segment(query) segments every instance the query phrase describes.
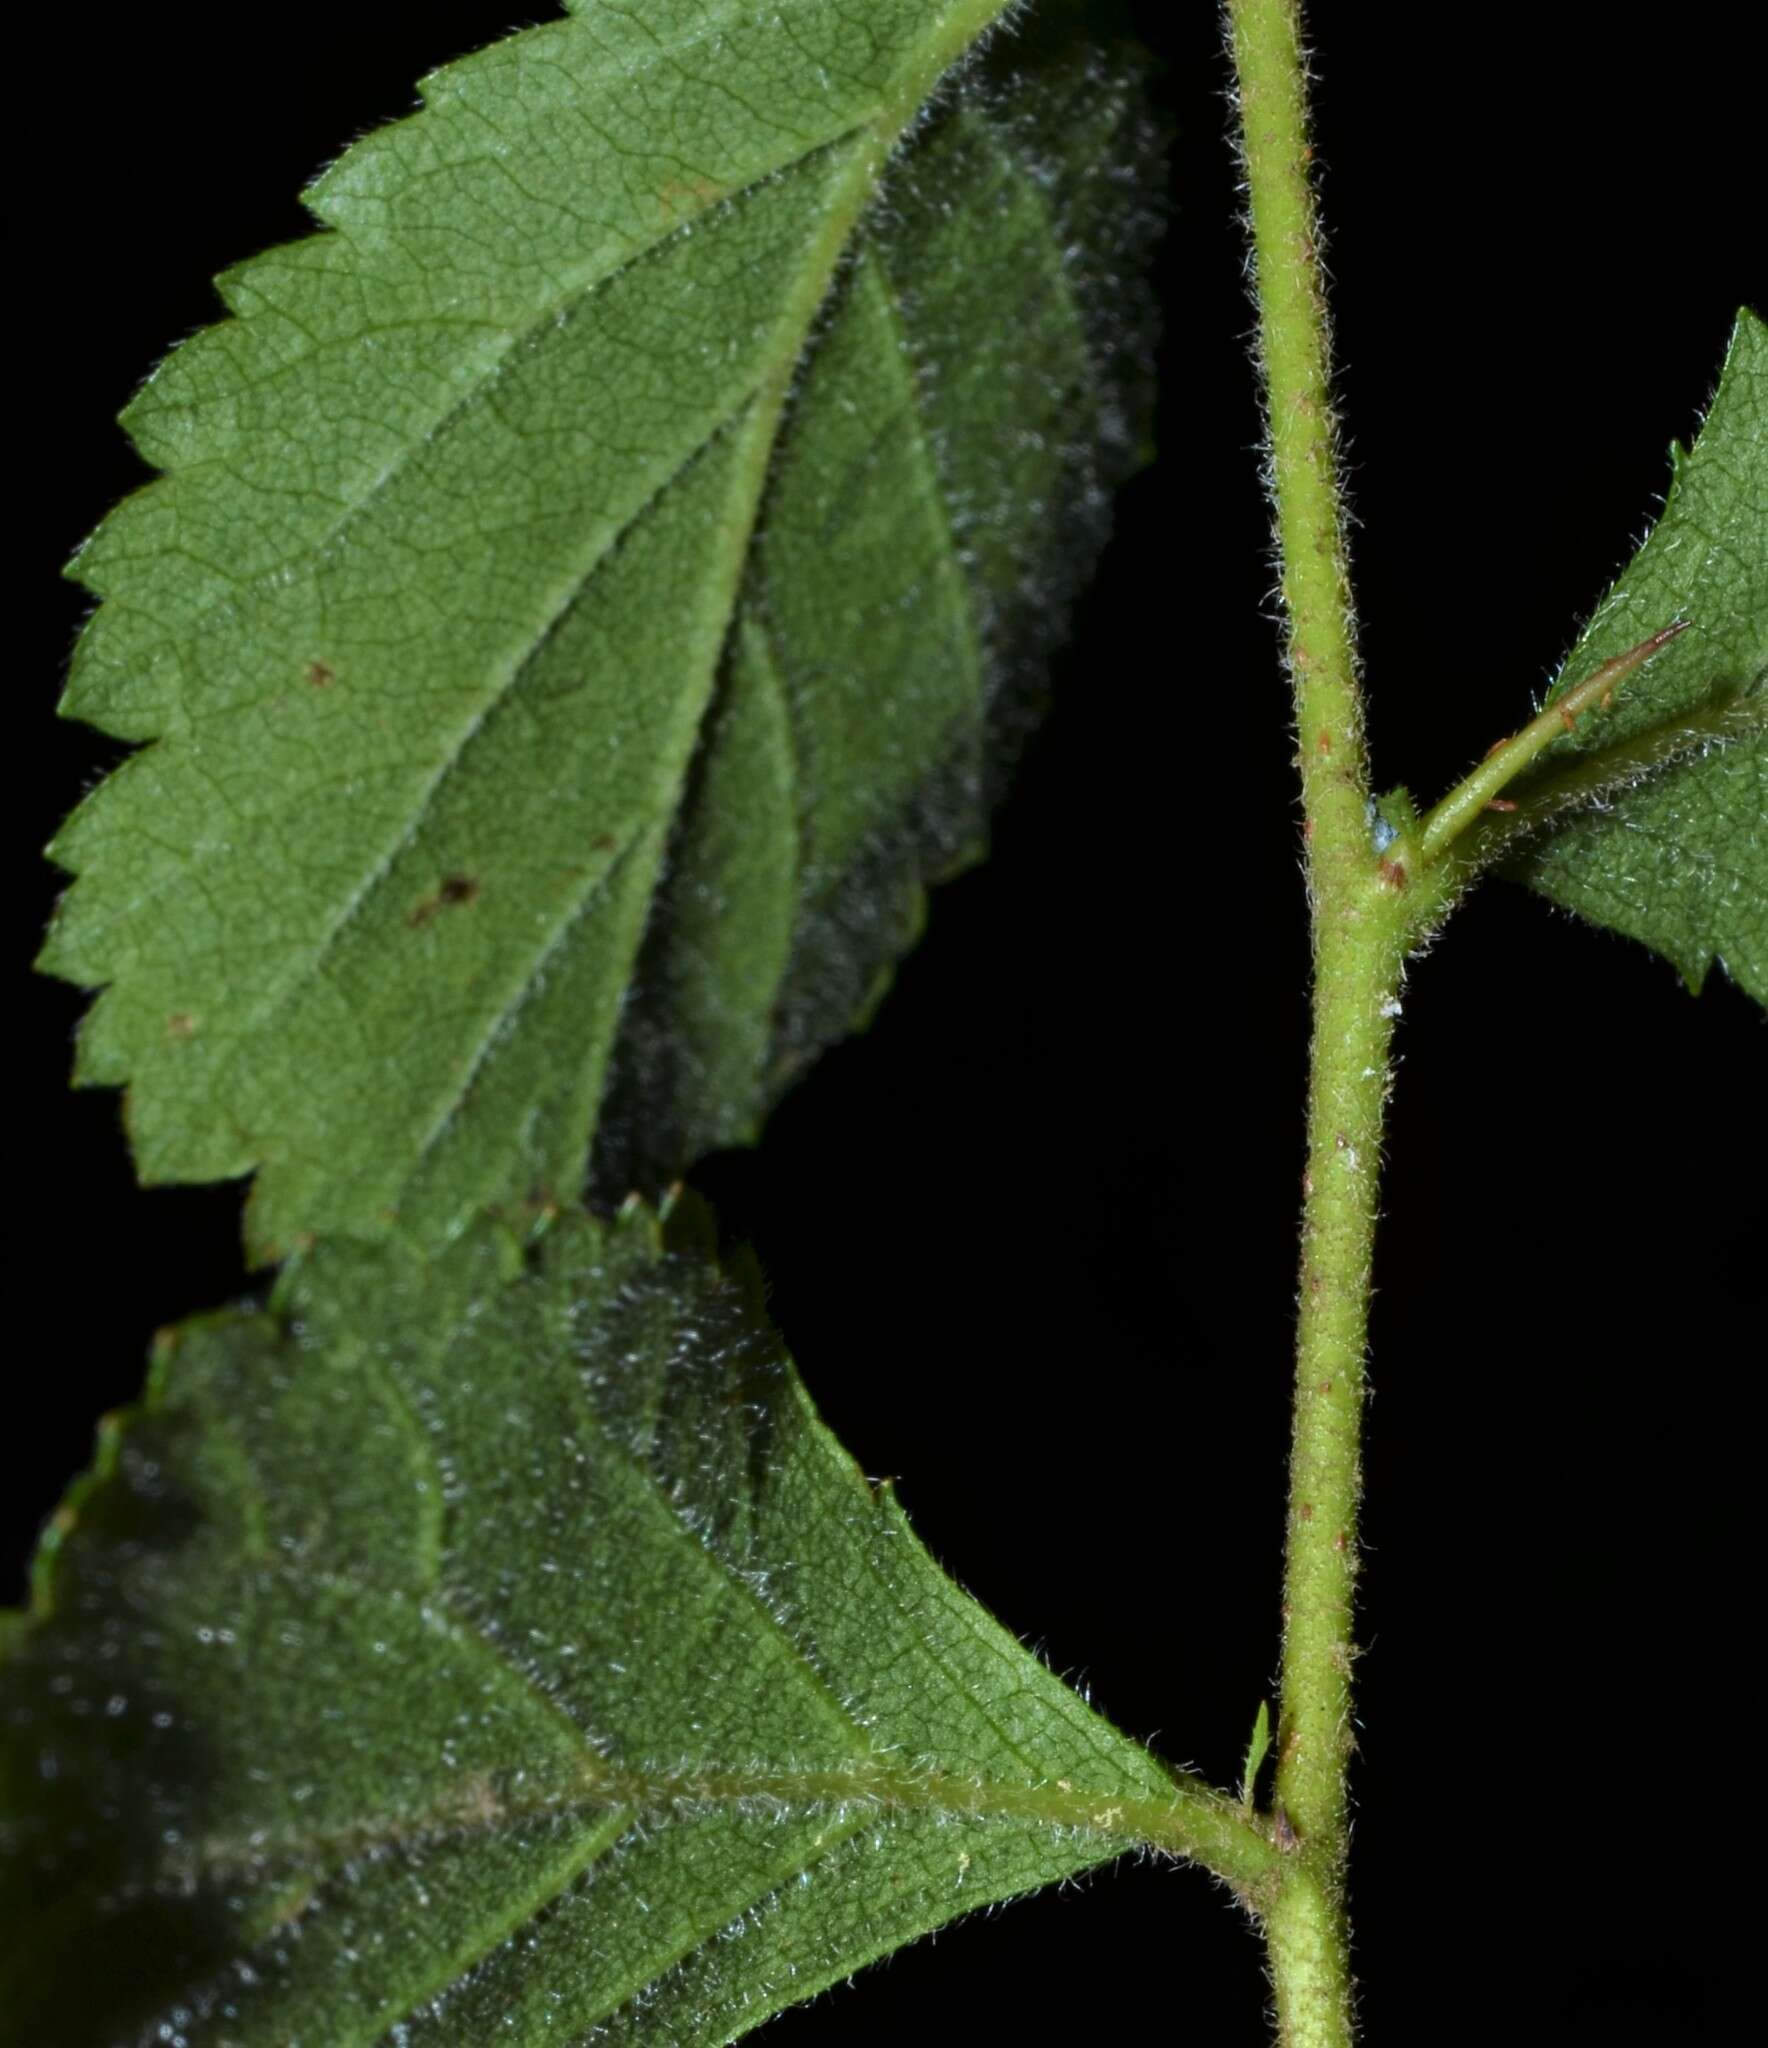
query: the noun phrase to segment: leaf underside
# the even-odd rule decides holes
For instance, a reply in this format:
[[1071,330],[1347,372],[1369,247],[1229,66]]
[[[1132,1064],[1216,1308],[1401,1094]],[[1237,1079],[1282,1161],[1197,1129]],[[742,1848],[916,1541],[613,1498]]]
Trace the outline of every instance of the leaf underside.
[[[223,2048],[726,2040],[953,1915],[1087,1868],[1121,1849],[1124,1802],[1171,1802],[1175,1785],[945,1579],[911,1535],[888,1488],[871,1487],[817,1420],[743,1272],[724,1275],[707,1253],[708,1219],[689,1203],[664,1224],[634,1204],[611,1224],[568,1212],[527,1245],[489,1224],[428,1265],[394,1245],[325,1249],[284,1273],[271,1312],[211,1315],[162,1338],[146,1404],[108,1425],[98,1470],[71,1495],[40,1555],[32,1615],[11,1618],[0,1675],[0,1902],[9,1937],[0,1971],[0,2032],[7,2040]],[[1039,1805],[1059,1779],[1066,1825]]]
[[240,266],[219,281],[231,318],[175,351],[124,415],[138,449],[167,474],[115,511],[74,569],[102,601],[79,647],[64,710],[143,747],[78,810],[51,850],[74,873],[43,964],[100,994],[82,1028],[78,1080],[123,1085],[138,1168],[150,1182],[256,1174],[247,1238],[266,1260],[317,1232],[446,1239],[482,1209],[657,1188],[703,1151],[742,1140],[818,1049],[863,1020],[920,924],[924,885],[972,861],[1043,650],[1102,531],[1104,487],[1142,452],[1133,383],[1140,300],[1120,282],[1148,228],[1125,163],[1146,147],[1133,80],[1078,39],[1078,8],[1048,6],[957,75],[946,69],[1001,10],[1000,0],[800,0],[787,16],[727,0],[648,0],[642,12],[579,0],[568,19],[514,37],[425,81],[425,111],[354,146],[307,194],[324,233]]
[[1648,757],[1654,736],[1678,744],[1678,757],[1528,842],[1508,866],[1512,875],[1589,920],[1641,940],[1669,958],[1697,992],[1715,959],[1754,999],[1768,1006],[1768,326],[1746,311],[1736,329],[1712,407],[1690,452],[1675,451],[1675,473],[1663,514],[1641,550],[1600,606],[1561,674],[1565,689],[1678,618],[1691,625],[1620,690],[1609,713],[1585,719],[1543,755],[1538,782],[1634,749]]

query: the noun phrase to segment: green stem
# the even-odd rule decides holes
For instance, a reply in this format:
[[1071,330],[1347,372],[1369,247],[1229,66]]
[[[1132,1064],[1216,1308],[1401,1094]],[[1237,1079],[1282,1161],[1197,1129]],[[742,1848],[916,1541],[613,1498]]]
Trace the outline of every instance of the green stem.
[[1407,931],[1402,888],[1372,878],[1353,896],[1316,885],[1314,1016],[1284,1591],[1284,1633],[1275,1794],[1278,1834],[1307,1864],[1265,1919],[1285,2048],[1346,2048],[1353,2038],[1344,1882],[1348,1840],[1347,1766],[1352,1748],[1352,1685],[1365,1355],[1388,1054]]
[[1314,1009],[1276,1777],[1274,1839],[1288,1854],[1288,1874],[1264,1914],[1283,2048],[1347,2048],[1354,2036],[1344,1878],[1348,1833],[1347,1791],[1364,1360],[1389,1040],[1410,924],[1408,892],[1418,875],[1419,847],[1403,834],[1377,859],[1366,822],[1370,790],[1340,494],[1299,20],[1294,0],[1227,0],[1254,250],[1273,492],[1298,734],[1313,929]]
[[1320,276],[1298,19],[1293,0],[1228,0],[1256,269],[1272,481],[1300,749],[1300,766],[1313,867],[1366,866],[1365,806],[1369,790],[1328,364],[1326,309]]

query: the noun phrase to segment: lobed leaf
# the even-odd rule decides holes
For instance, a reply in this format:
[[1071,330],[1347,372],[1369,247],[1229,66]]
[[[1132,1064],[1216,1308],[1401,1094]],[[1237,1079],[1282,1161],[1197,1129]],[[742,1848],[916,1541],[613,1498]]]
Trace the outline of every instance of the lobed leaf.
[[1006,0],[803,0],[765,11],[731,0],[574,0],[569,14],[432,75],[421,114],[357,143],[307,194],[324,231],[222,277],[230,318],[174,352],[124,416],[140,452],[168,473],[109,517],[74,565],[102,603],[81,641],[64,709],[111,734],[147,743],[78,810],[51,850],[75,874],[43,963],[99,994],[80,1035],[79,1081],[123,1085],[138,1169],[149,1182],[257,1173],[247,1234],[260,1259],[332,1231],[444,1241],[484,1207],[575,1199],[590,1167],[600,1196],[659,1186],[707,1148],[743,1140],[806,1061],[865,1016],[919,925],[924,885],[975,858],[1035,654],[1102,527],[1102,486],[1140,447],[1118,370],[1132,293],[1093,280],[1144,231],[1125,156],[1141,145],[1133,78],[1091,50],[1061,0],[969,62]]
[[161,1339],[145,1406],[107,1425],[100,1463],[58,1516],[38,1563],[34,1609],[0,1636],[0,1775],[8,1789],[0,1848],[0,2032],[9,2040],[220,2048],[351,2048],[372,2043],[722,2042],[953,1915],[1087,1868],[1139,1839],[1184,1846],[1186,1824],[1243,1831],[1235,1807],[1168,1775],[1046,1671],[941,1574],[912,1536],[888,1487],[870,1486],[817,1420],[760,1309],[754,1276],[719,1272],[692,1207],[659,1222],[633,1205],[611,1224],[567,1213],[525,1249],[500,1226],[479,1227],[434,1264],[394,1246],[330,1248],[290,1265],[269,1312],[208,1316]]
[[1520,798],[1563,784],[1576,797],[1584,783],[1599,800],[1525,843],[1509,871],[1562,906],[1656,948],[1698,992],[1714,959],[1756,1000],[1768,1006],[1768,327],[1747,310],[1739,319],[1712,407],[1691,451],[1675,450],[1671,492],[1652,534],[1597,611],[1562,672],[1560,687],[1570,688],[1655,631],[1685,617],[1690,627],[1626,684],[1610,711],[1555,741],[1532,780],[1515,785]]

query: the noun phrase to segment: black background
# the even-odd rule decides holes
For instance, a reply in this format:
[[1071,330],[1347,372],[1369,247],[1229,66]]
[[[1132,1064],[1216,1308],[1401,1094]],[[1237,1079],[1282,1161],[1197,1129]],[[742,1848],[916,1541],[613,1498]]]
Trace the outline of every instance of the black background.
[[[1228,1783],[1275,1662],[1305,1017],[1305,951],[1285,698],[1278,679],[1223,58],[1209,7],[1142,7],[1175,130],[1159,465],[1134,483],[986,868],[950,886],[872,1034],[834,1053],[776,1116],[761,1151],[713,1160],[695,1179],[766,1264],[777,1314],[829,1419],[868,1470],[893,1474],[935,1553],[1126,1728]],[[1370,2043],[1470,2038],[1522,2020],[1579,2040],[1652,2040],[1716,2014],[1729,1961],[1721,1867],[1744,1831],[1743,1537],[1759,1482],[1740,1425],[1762,1363],[1762,1019],[1718,973],[1697,1002],[1655,958],[1494,884],[1463,911],[1408,988],[1373,1339],[1355,1902]],[[1724,7],[1692,3],[1620,47],[1612,8],[1570,3],[1521,11],[1317,9],[1318,104],[1377,775],[1434,795],[1520,715],[1641,533],[1712,388],[1736,304],[1764,290],[1763,179],[1746,141],[1760,102]],[[55,574],[84,531],[142,473],[110,418],[168,343],[215,316],[209,273],[304,226],[292,193],[355,132],[408,109],[413,76],[511,25],[496,0],[406,9],[310,0],[298,16],[71,8],[46,23],[45,94],[12,216],[31,286],[15,316],[15,620],[11,981],[15,1344],[3,1503],[6,1599],[101,1410],[132,1398],[155,1325],[243,1292],[235,1189],[135,1191],[110,1094],[59,1095],[81,997],[26,970],[57,884],[37,848],[118,749],[51,714],[82,597]],[[1198,1874],[1128,1865],[939,1937],[777,2026],[782,2043],[897,2038],[982,2001],[990,2040],[1167,2034],[1232,2048],[1265,2040],[1258,1946]]]

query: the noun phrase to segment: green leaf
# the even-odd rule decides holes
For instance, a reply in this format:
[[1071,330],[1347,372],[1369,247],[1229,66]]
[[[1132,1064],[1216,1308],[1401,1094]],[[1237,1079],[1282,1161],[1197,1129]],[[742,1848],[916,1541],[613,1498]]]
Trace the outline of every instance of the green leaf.
[[161,1339],[146,1405],[107,1426],[99,1465],[58,1516],[38,1563],[33,1616],[13,1628],[0,1672],[0,1906],[10,1938],[0,1973],[0,2037],[21,2042],[172,2040],[191,2048],[404,2043],[724,2040],[953,1915],[1080,1871],[1138,1841],[1178,1849],[1224,1843],[1249,1876],[1274,1855],[1227,1802],[1165,1772],[1017,1645],[931,1564],[886,1486],[870,1485],[820,1424],[761,1312],[753,1273],[720,1274],[692,1206],[660,1225],[634,1205],[612,1224],[566,1213],[525,1250],[500,1226],[479,1227],[433,1265],[396,1246],[326,1248],[287,1269],[270,1312],[212,1315]]
[[1608,713],[1586,719],[1544,754],[1532,786],[1550,791],[1560,777],[1574,794],[1584,778],[1603,798],[1525,845],[1509,872],[1593,922],[1642,940],[1670,959],[1697,992],[1715,958],[1754,998],[1768,1006],[1768,327],[1747,311],[1740,318],[1711,410],[1691,451],[1675,450],[1670,496],[1651,536],[1596,613],[1561,674],[1565,689],[1679,617],[1691,626],[1625,685]]
[[1144,145],[1133,78],[1080,40],[1078,7],[1055,4],[954,75],[1006,0],[798,0],[788,14],[724,0],[650,0],[642,11],[576,2],[569,16],[432,75],[421,114],[357,143],[307,194],[326,232],[234,269],[219,284],[233,317],[174,352],[125,415],[140,452],[169,472],[110,517],[74,565],[102,603],[79,646],[66,711],[143,747],[75,815],[51,850],[76,875],[43,959],[56,974],[102,990],[83,1027],[77,1079],[127,1087],[127,1123],[147,1181],[257,1174],[247,1236],[266,1259],[316,1233],[408,1231],[433,1245],[487,1206],[549,1202],[661,1186],[698,1152],[751,1137],[767,1107],[822,1046],[864,1018],[921,922],[923,885],[975,859],[1035,664],[1103,527],[1103,486],[1141,453],[1132,384],[1137,292],[1103,280],[1146,236],[1126,158]]

